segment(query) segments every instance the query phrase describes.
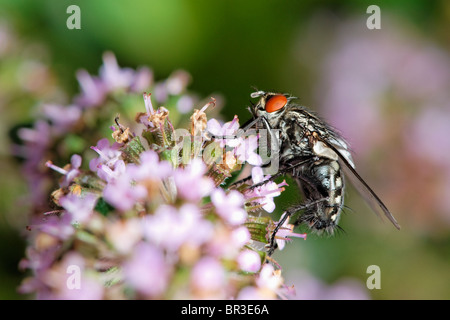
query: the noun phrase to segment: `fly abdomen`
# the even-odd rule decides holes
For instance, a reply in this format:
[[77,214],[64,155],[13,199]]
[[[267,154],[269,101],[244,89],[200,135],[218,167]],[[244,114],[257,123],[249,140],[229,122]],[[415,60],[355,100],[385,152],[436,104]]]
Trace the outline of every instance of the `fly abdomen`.
[[339,220],[341,211],[343,205],[344,189],[344,182],[342,172],[338,161],[326,159],[322,160],[318,163],[316,162],[303,166],[296,177],[299,183],[304,195],[306,203],[312,203],[306,208],[304,213],[298,219],[298,223],[306,222],[313,230],[320,231],[325,231],[332,233]]

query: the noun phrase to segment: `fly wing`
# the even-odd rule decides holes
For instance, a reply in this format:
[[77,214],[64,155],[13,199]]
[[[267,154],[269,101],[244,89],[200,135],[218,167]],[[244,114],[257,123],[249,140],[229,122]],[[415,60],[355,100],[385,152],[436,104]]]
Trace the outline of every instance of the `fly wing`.
[[400,229],[400,226],[396,220],[381,200],[369,186],[356,171],[354,167],[353,161],[345,143],[339,139],[337,144],[328,142],[321,140],[338,155],[338,161],[342,168],[346,177],[347,177],[365,200],[374,212],[381,218],[383,215],[389,219],[397,229]]

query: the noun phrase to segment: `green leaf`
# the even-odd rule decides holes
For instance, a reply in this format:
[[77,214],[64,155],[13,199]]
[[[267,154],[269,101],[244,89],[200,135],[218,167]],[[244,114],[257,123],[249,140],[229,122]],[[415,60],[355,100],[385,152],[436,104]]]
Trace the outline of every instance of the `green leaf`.
[[101,197],[102,198],[99,198],[95,207],[94,210],[98,212],[104,216],[108,216],[108,214],[112,211],[114,211],[114,207],[109,204]]

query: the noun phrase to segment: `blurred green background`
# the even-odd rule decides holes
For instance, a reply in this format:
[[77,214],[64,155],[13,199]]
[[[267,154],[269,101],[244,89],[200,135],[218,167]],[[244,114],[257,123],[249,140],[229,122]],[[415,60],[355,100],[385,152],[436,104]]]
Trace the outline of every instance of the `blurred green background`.
[[[204,1],[109,1],[105,0],[51,1],[1,0],[0,5],[0,150],[1,154],[0,225],[0,299],[22,299],[15,289],[25,275],[18,270],[18,264],[24,253],[25,244],[22,237],[27,223],[26,187],[19,163],[10,156],[11,144],[7,134],[15,125],[30,122],[36,112],[36,106],[43,102],[67,103],[80,90],[74,74],[81,67],[96,75],[106,50],[114,52],[121,67],[149,66],[157,79],[166,77],[176,69],[186,69],[192,76],[191,90],[203,97],[219,92],[225,99],[224,118],[231,120],[236,113],[243,123],[250,116],[246,110],[253,87],[269,91],[288,92],[300,98],[301,103],[316,111],[341,131],[354,147],[356,168],[385,202],[402,226],[401,232],[388,223],[383,223],[364,206],[363,201],[352,188],[348,188],[345,214],[341,219],[344,232],[323,238],[310,234],[306,242],[298,240],[274,255],[284,268],[287,284],[296,283],[296,291],[306,293],[309,287],[296,276],[307,274],[323,287],[331,287],[343,279],[355,279],[368,297],[375,299],[450,299],[450,200],[450,144],[446,141],[450,135],[450,59],[450,2],[421,0],[387,1]],[[73,3],[81,8],[81,30],[68,30],[66,8]],[[369,265],[379,265],[381,272],[381,289],[368,290],[365,286]],[[367,7],[374,4],[381,8],[381,30],[368,30],[366,23],[368,18]],[[278,199],[279,213],[298,196],[291,190]]]

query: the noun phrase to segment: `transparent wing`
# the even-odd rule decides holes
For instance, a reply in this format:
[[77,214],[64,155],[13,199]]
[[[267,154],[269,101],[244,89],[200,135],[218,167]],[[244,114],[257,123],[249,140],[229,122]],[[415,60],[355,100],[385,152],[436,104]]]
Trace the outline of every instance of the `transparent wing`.
[[365,200],[374,212],[381,218],[383,215],[388,218],[397,229],[400,229],[400,226],[396,220],[381,200],[362,178],[356,171],[354,167],[353,161],[350,154],[347,149],[345,143],[342,145],[343,141],[341,141],[337,144],[331,143],[326,142],[328,141],[323,141],[326,145],[332,149],[338,156],[338,161],[342,168],[346,177],[347,177]]

